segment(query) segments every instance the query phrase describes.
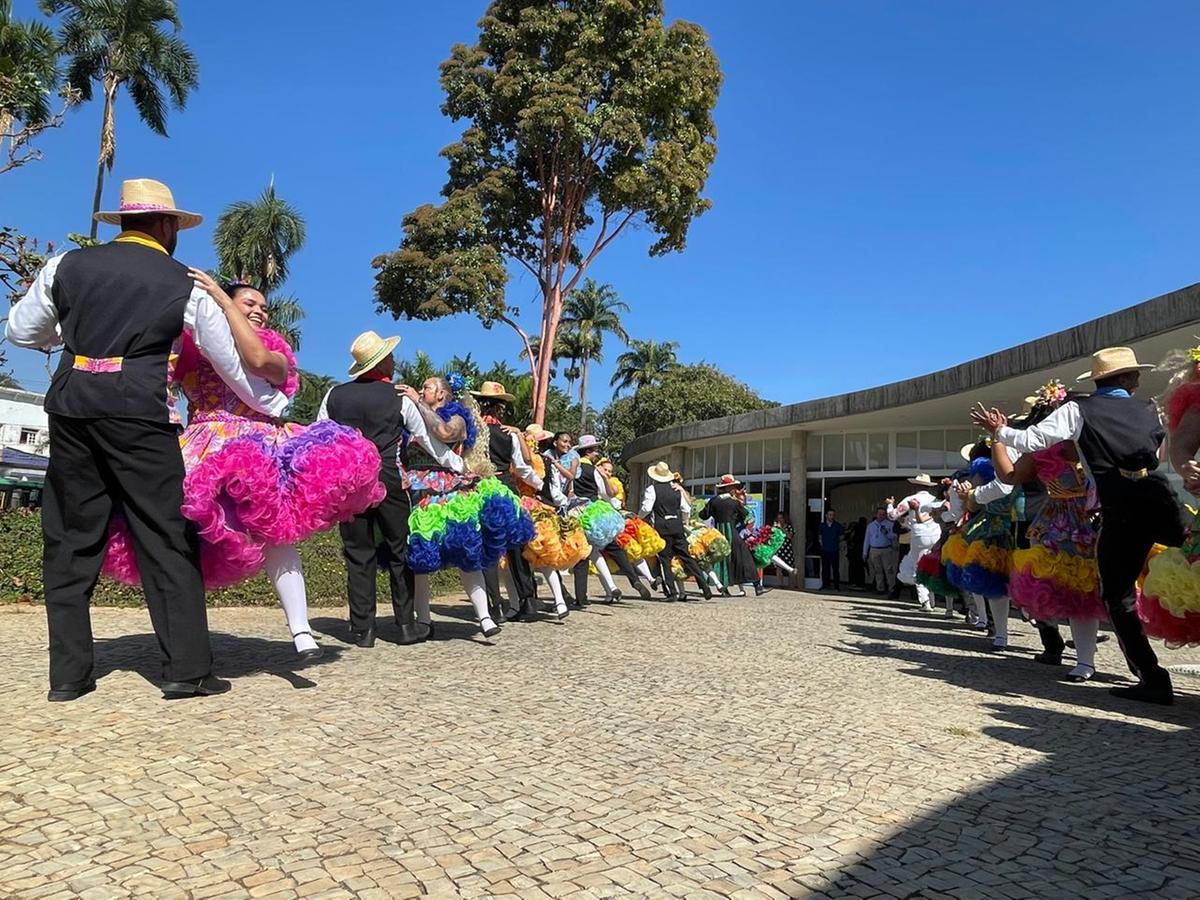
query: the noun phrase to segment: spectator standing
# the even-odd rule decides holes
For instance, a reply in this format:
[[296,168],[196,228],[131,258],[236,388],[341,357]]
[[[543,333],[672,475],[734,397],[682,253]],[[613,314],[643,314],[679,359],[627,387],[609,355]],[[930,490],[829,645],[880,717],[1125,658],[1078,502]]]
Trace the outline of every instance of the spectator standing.
[[840,566],[840,551],[846,528],[836,520],[836,512],[832,509],[828,509],[820,526],[820,545],[822,564],[822,584],[827,590],[831,585],[836,591],[841,591]]
[[868,524],[862,546],[862,557],[866,565],[868,582],[873,584],[877,593],[888,593],[894,589],[896,582],[897,561],[896,544],[892,523],[887,518],[886,508],[881,506],[876,508],[874,520]]

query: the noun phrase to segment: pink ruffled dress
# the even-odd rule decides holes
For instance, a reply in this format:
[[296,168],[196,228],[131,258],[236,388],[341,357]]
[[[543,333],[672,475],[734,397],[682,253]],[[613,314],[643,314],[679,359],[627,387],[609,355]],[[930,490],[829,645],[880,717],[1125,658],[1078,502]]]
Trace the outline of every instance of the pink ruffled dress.
[[[1200,645],[1200,512],[1189,526],[1187,537],[1181,547],[1164,549],[1150,559],[1147,573],[1137,600],[1137,610],[1147,636],[1160,639],[1170,648]],[[1168,400],[1166,410],[1171,434],[1177,429],[1185,413],[1194,408],[1200,408],[1200,381],[1190,381],[1177,386]]]
[[[387,491],[379,480],[380,458],[376,447],[356,430],[327,420],[309,426],[279,422],[246,406],[223,381],[185,333],[171,378],[189,400],[189,423],[179,439],[185,468],[183,515],[196,523],[201,541],[201,564],[207,588],[227,586],[256,574],[262,568],[266,546],[294,544],[347,520],[382,501]],[[103,572],[114,579],[135,585],[140,581],[129,533],[121,517],[114,517]],[[267,348],[286,356],[289,375],[280,390],[290,398],[300,386],[294,355],[285,340],[271,329],[257,332]]]

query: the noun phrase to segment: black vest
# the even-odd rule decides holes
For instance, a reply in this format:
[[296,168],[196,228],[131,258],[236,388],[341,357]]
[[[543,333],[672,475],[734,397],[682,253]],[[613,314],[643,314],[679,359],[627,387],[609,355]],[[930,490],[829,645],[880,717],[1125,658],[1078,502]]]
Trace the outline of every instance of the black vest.
[[[51,293],[62,333],[64,349],[44,402],[47,413],[79,418],[115,417],[170,423],[167,388],[168,361],[174,345],[183,332],[185,310],[194,286],[185,266],[155,249],[127,241],[71,251],[62,258],[55,272]],[[116,371],[85,371],[83,358],[106,361]]]
[[499,425],[489,424],[488,448],[490,460],[496,471],[496,476],[509,490],[517,491],[516,481],[512,474],[511,469],[513,458],[512,436]]
[[743,523],[748,515],[744,505],[727,493],[716,497],[708,503],[705,514],[713,519],[716,524],[731,524],[739,528]]
[[599,491],[596,482],[594,464],[585,459],[581,459],[577,475],[574,482],[574,490],[577,497],[585,498],[591,500],[599,499]]
[[685,534],[685,524],[682,517],[682,499],[680,494],[672,485],[658,482],[652,484],[655,498],[652,508],[653,526],[660,535],[680,535]]
[[1154,402],[1131,397],[1117,397],[1106,395],[1095,395],[1076,401],[1082,415],[1083,422],[1078,444],[1093,475],[1097,480],[1120,469],[1131,471],[1145,469],[1153,471],[1159,466],[1158,450],[1166,434]]
[[381,458],[381,474],[389,474],[398,477],[397,452],[404,431],[403,414],[403,399],[390,383],[368,379],[362,379],[340,385],[332,389],[326,402],[326,409],[330,418],[339,424],[358,429],[379,451]]

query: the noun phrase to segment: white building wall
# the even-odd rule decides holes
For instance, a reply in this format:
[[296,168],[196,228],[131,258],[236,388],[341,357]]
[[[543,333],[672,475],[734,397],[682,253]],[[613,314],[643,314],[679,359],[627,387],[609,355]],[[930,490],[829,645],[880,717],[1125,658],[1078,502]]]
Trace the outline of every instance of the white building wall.
[[4,388],[0,388],[0,446],[7,446],[27,452],[48,455],[48,418],[43,406],[44,395],[31,392]]

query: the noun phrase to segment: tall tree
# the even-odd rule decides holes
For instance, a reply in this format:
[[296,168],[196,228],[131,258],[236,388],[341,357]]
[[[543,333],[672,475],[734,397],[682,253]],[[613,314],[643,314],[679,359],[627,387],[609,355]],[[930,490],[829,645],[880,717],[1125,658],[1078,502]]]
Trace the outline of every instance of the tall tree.
[[143,123],[155,133],[166,137],[166,97],[175,109],[182,110],[189,94],[198,84],[198,65],[194,54],[178,34],[182,27],[176,0],[41,0],[40,7],[48,14],[65,13],[60,34],[61,49],[69,58],[66,78],[85,102],[93,98],[93,81],[100,85],[104,99],[97,175],[90,237],[95,238],[98,227],[93,214],[100,209],[105,171],[111,172],[116,155],[114,104],[122,86],[126,87]]
[[298,299],[291,295],[270,297],[268,305],[268,326],[283,337],[294,352],[298,352],[300,348],[302,339],[302,330],[299,323],[305,318],[305,313]]
[[569,327],[577,334],[579,343],[580,381],[581,433],[587,430],[588,420],[587,390],[588,384],[588,368],[591,361],[601,361],[604,337],[610,334],[628,344],[628,336],[621,322],[620,313],[629,311],[628,305],[623,302],[611,285],[599,284],[589,277],[567,299],[563,307],[562,324]]
[[306,242],[306,224],[298,208],[277,196],[273,178],[257,201],[236,201],[227,206],[218,218],[213,237],[220,270],[226,276],[246,281],[267,294],[281,286],[289,275],[289,260]]
[[17,21],[12,18],[11,0],[0,0],[0,149],[6,160],[0,160],[0,172],[5,172],[37,157],[37,153],[26,146],[31,139],[43,130],[61,123],[61,117],[52,113],[51,100],[59,81],[58,43],[52,31],[46,24],[36,21]]
[[664,374],[678,364],[676,353],[680,344],[674,341],[657,342],[653,340],[639,340],[635,339],[629,342],[629,348],[616,359],[616,370],[609,384],[614,387],[614,397],[624,390],[631,388],[635,391],[643,387],[660,383]]
[[[599,254],[635,221],[655,236],[651,256],[684,249],[690,221],[712,205],[701,195],[716,151],[713,112],[722,78],[718,62],[701,27],[682,21],[664,24],[663,0],[493,0],[481,21],[476,45],[456,45],[441,70],[445,115],[468,122],[460,140],[443,151],[450,169],[442,206],[425,205],[405,216],[399,251],[376,258],[378,307],[412,318],[432,318],[463,312],[475,313],[485,324],[513,320],[514,310],[505,303],[506,257],[533,275],[541,298],[540,348],[554,348],[565,300]],[[551,353],[537,356],[534,417],[542,416],[550,383]]]

